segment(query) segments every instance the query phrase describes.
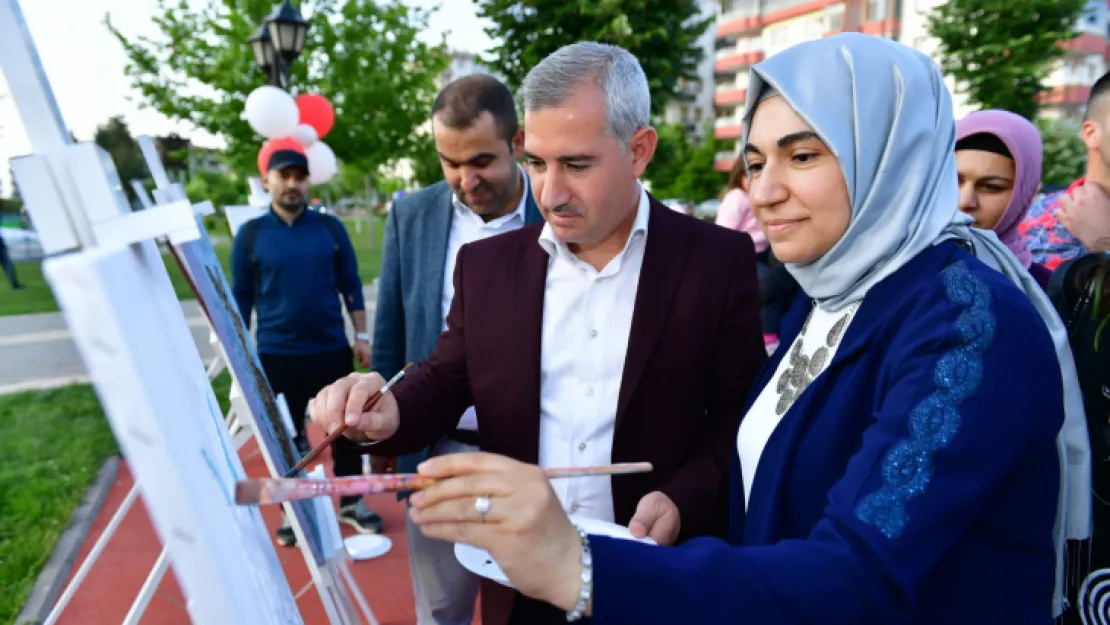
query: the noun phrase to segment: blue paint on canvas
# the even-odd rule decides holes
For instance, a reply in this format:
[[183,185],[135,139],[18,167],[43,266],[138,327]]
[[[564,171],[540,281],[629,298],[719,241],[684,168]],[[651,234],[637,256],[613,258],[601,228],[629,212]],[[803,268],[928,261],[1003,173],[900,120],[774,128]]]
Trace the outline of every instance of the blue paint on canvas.
[[[266,449],[280,478],[299,461],[298,452],[279,412],[274,394],[265,376],[256,350],[235,303],[221,266],[203,226],[203,222],[197,218],[202,236],[197,240],[175,246],[183,263],[187,266],[194,282],[199,300],[206,311],[226,354],[230,371],[239,385],[257,428],[257,437]],[[311,501],[292,502],[291,507],[306,535],[308,544],[317,564],[324,564],[328,557],[324,550],[319,517]]]

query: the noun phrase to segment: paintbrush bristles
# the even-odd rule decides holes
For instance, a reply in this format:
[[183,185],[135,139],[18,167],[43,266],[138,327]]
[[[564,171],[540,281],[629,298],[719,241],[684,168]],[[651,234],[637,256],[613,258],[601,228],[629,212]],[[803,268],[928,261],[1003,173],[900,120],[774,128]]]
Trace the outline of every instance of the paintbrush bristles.
[[261,482],[257,480],[244,480],[237,482],[235,489],[235,500],[237,505],[250,505],[260,503],[262,486]]

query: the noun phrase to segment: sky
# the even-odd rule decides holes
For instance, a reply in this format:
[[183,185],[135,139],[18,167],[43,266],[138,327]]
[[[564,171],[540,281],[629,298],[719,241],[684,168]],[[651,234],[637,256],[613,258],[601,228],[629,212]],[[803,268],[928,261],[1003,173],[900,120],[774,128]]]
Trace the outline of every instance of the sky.
[[[123,115],[134,134],[162,135],[174,131],[191,138],[200,145],[219,148],[221,141],[186,125],[173,123],[155,111],[141,108],[124,73],[126,58],[120,46],[103,24],[105,15],[110,15],[113,25],[129,36],[158,36],[152,20],[157,10],[157,0],[15,0],[20,6],[64,120],[79,140],[91,140],[97,125],[114,115]],[[429,42],[437,42],[445,34],[450,48],[477,53],[487,51],[492,44],[482,30],[487,24],[477,18],[472,0],[404,0],[408,5],[424,8],[439,7],[422,38]],[[31,148],[12,98],[2,97],[8,93],[7,83],[0,72],[0,196],[8,196],[11,191],[7,160],[30,152]]]

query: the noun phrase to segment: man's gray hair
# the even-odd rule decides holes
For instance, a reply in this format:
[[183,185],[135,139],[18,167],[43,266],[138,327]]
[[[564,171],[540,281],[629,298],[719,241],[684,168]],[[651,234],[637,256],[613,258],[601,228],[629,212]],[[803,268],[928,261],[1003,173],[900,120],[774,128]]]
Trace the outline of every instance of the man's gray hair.
[[636,131],[650,124],[651,104],[647,78],[638,60],[626,50],[617,46],[588,41],[566,45],[542,60],[526,76],[522,87],[525,111],[535,111],[562,105],[572,96],[577,88],[592,80],[602,91],[607,107],[609,131],[626,146]]

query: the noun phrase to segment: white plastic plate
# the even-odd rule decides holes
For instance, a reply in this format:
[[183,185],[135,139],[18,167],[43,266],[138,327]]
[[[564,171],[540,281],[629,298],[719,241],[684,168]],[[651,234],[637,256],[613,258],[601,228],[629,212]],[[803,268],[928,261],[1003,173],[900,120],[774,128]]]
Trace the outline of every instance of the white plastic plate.
[[349,556],[354,560],[364,560],[376,558],[381,556],[388,552],[392,546],[392,542],[390,538],[376,534],[357,534],[344,540],[344,544]]

